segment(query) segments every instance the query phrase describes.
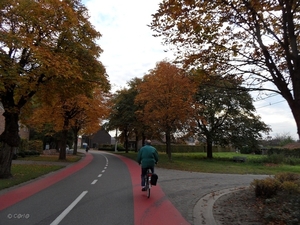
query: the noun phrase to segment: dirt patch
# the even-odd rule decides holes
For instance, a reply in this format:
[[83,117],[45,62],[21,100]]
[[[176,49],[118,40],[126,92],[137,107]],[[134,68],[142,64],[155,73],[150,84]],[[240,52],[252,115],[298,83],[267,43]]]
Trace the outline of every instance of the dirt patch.
[[222,225],[263,225],[262,217],[260,213],[260,204],[257,202],[254,191],[249,188],[229,193],[218,198],[214,205],[213,214],[216,220]]

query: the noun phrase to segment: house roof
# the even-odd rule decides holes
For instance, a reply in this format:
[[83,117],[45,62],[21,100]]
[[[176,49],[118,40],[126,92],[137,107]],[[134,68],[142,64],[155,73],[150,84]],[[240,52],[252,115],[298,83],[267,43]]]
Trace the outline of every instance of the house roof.
[[300,143],[298,142],[294,142],[296,143],[290,143],[284,146],[283,147],[283,148],[292,149],[300,149]]

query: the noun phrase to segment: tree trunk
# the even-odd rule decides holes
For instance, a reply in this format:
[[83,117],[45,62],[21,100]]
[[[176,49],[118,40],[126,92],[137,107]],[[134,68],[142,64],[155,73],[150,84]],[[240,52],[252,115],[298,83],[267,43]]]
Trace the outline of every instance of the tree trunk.
[[75,128],[71,129],[73,130],[74,140],[74,142],[73,155],[77,155],[77,151],[78,141],[78,133],[79,129]]
[[169,160],[171,160],[171,135],[169,129],[166,133],[166,150],[168,157]]
[[294,118],[296,123],[298,138],[299,141],[300,139],[300,99],[298,104],[296,101],[291,104],[289,104],[290,107]]
[[1,142],[0,159],[0,179],[2,179],[11,178],[12,176],[11,171],[11,167],[13,155],[13,151],[14,147],[8,146],[10,145],[3,143],[5,142]]
[[208,159],[212,159],[213,158],[212,147],[212,140],[209,138],[207,138],[207,157]]
[[66,152],[67,138],[68,130],[63,130],[62,133],[62,137],[60,149],[59,156],[59,160],[66,160]]
[[144,146],[145,145],[146,137],[145,133],[143,131],[142,136],[142,146]]
[[126,128],[124,131],[125,145],[125,151],[127,154],[129,150],[128,147],[128,142],[129,144],[128,137],[128,131]]
[[135,132],[135,152],[138,152],[138,140],[139,142],[138,132]]
[[12,177],[11,171],[11,167],[14,150],[18,147],[20,142],[19,131],[19,127],[18,123],[19,119],[19,113],[6,110],[3,114],[3,115],[5,119],[5,127],[4,131],[0,136],[0,179],[4,179]]
[[74,142],[73,155],[77,155],[77,151],[78,141],[78,133],[74,133]]

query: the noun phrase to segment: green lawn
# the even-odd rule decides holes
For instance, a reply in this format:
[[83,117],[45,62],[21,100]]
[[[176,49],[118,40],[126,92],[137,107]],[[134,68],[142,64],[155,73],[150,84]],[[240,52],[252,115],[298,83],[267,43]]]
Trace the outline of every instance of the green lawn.
[[[289,172],[300,173],[300,165],[291,165],[281,164],[267,163],[267,156],[258,155],[254,155],[234,153],[213,153],[213,159],[206,159],[206,153],[172,153],[172,160],[170,161],[165,153],[159,152],[159,162],[157,165],[157,167],[169,169],[174,169],[179,170],[200,172],[213,173],[245,174],[265,174],[270,175],[275,174],[281,172]],[[136,160],[138,154],[134,152],[130,152],[128,153],[117,153],[127,157]],[[247,158],[245,162],[233,162],[233,156],[242,156]]]
[[0,190],[17,185],[24,182],[34,179],[48,173],[55,171],[64,167],[65,166],[51,165],[37,165],[17,164],[13,164],[11,170],[13,177],[9,179],[0,179]]

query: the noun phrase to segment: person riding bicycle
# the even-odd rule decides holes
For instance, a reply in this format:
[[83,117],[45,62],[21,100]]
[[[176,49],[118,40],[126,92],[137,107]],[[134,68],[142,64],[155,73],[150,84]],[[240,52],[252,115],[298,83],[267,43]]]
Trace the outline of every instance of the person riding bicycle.
[[154,172],[154,167],[156,163],[157,165],[158,159],[158,154],[156,149],[152,146],[151,145],[151,140],[146,140],[146,145],[142,147],[139,151],[137,161],[139,164],[140,165],[141,163],[141,181],[142,191],[146,191],[145,186],[145,176],[146,174],[148,169],[150,169],[153,174]]

